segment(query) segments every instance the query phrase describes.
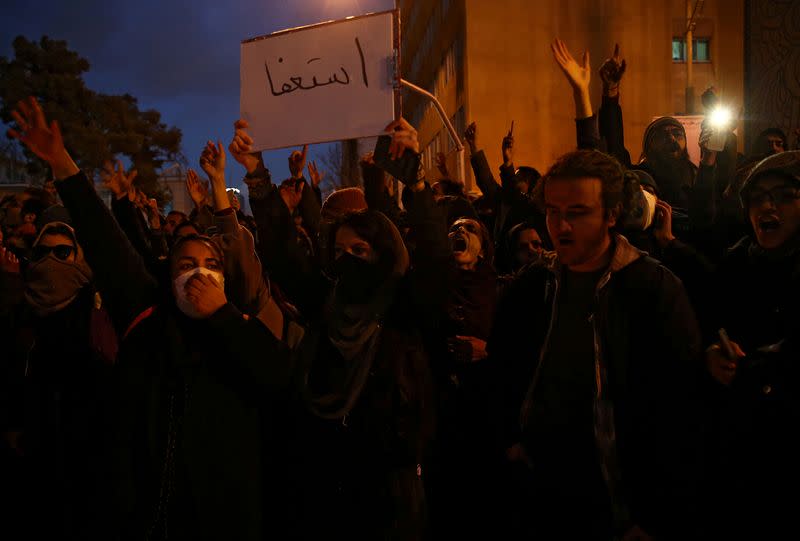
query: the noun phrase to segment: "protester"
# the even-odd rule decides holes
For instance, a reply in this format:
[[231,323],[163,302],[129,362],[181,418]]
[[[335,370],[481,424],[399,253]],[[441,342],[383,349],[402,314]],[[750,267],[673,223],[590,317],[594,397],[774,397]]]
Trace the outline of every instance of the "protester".
[[[598,151],[576,151],[560,158],[543,179],[536,197],[546,210],[548,229],[558,256],[546,265],[529,267],[509,286],[499,306],[488,353],[501,363],[503,400],[508,430],[504,433],[510,459],[528,464],[532,496],[524,522],[530,534],[588,539],[638,534],[642,539],[681,531],[692,517],[691,500],[684,491],[691,479],[688,466],[693,465],[681,431],[691,432],[682,413],[690,384],[685,380],[698,353],[700,338],[693,311],[679,282],[671,273],[612,232],[628,207],[621,165]],[[513,429],[521,417],[521,430]]]
[[[170,253],[171,299],[158,299],[158,287],[137,253],[64,148],[58,123],[47,123],[39,104],[33,99],[19,103],[15,113],[20,130],[11,133],[52,167],[60,196],[75,221],[75,229],[102,295],[107,299],[113,321],[122,338],[119,351],[115,459],[120,466],[113,493],[121,494],[115,524],[122,538],[261,538],[263,515],[260,479],[262,434],[258,405],[265,390],[280,388],[287,383],[288,361],[284,346],[255,318],[247,319],[225,297],[222,253],[214,242],[202,237],[185,237]],[[273,358],[267,363],[253,357],[252,351],[261,351]]]

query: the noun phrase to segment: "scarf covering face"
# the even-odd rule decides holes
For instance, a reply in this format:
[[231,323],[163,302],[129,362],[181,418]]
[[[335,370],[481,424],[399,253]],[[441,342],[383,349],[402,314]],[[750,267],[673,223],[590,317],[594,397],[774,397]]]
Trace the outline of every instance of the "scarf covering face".
[[347,254],[340,256],[330,268],[336,283],[326,315],[328,338],[346,361],[346,373],[339,379],[342,383],[339,389],[329,389],[319,396],[312,396],[306,384],[308,406],[315,415],[328,419],[341,418],[349,413],[359,396],[366,382],[378,345],[382,319],[394,299],[397,284],[409,268],[409,256],[399,231],[386,216],[378,212],[371,212],[383,236],[392,239],[394,264],[390,269],[382,269],[379,263],[371,263]]
[[25,274],[26,287],[25,296],[27,302],[38,316],[45,316],[60,311],[70,304],[78,295],[81,289],[90,283],[92,278],[92,271],[85,260],[82,249],[78,243],[73,230],[70,226],[62,222],[52,222],[45,225],[33,244],[34,247],[38,245],[43,237],[52,229],[66,229],[69,233],[74,246],[75,258],[73,262],[63,261],[57,258],[52,252],[42,259],[31,263],[27,268]]

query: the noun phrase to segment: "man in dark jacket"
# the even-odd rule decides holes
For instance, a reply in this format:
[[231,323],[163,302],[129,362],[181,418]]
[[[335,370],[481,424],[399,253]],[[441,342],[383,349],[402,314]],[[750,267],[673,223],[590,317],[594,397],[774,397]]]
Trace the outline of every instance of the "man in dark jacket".
[[668,270],[612,232],[627,207],[624,172],[617,161],[597,151],[575,151],[560,158],[543,178],[535,198],[544,207],[557,258],[523,269],[500,303],[488,352],[498,363],[504,419],[502,438],[509,459],[528,466],[524,469],[533,502],[526,504],[525,534],[551,538],[610,539],[615,535],[647,540],[649,535],[689,537],[687,522],[691,516],[692,453],[689,439],[681,436],[692,427],[686,419],[692,374],[700,343],[699,329],[682,284]]
[[731,357],[717,344],[708,349],[707,362],[711,374],[722,384],[715,395],[719,400],[721,446],[710,454],[719,468],[718,495],[725,498],[723,517],[728,517],[717,531],[746,538],[778,538],[794,527],[794,498],[786,498],[800,483],[796,426],[800,423],[800,375],[797,344],[800,333],[800,165],[800,151],[789,151],[769,156],[752,170],[741,189],[741,198],[753,232],[731,248],[716,272],[717,295],[712,305],[717,309],[704,320],[708,334],[723,326],[733,341]]

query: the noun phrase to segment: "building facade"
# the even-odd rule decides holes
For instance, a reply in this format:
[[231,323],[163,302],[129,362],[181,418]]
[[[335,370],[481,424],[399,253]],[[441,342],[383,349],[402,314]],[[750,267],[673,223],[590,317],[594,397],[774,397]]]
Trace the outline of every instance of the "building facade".
[[[516,165],[531,165],[543,172],[560,155],[575,147],[574,105],[568,84],[552,58],[550,43],[557,37],[564,40],[576,57],[589,49],[593,71],[591,87],[594,106],[599,107],[602,86],[596,71],[618,42],[628,67],[621,89],[626,145],[634,159],[639,156],[644,128],[656,116],[686,113],[686,75],[685,52],[674,44],[684,39],[687,19],[687,0],[652,2],[645,0],[404,0],[400,1],[402,27],[401,76],[436,95],[460,134],[471,120],[477,122],[478,145],[483,148],[493,169],[501,163],[501,142],[514,120]],[[724,102],[738,112],[744,106],[744,22],[745,0],[692,0],[691,7],[697,5],[694,34],[696,62],[694,66],[695,110],[700,112],[699,95],[709,86],[718,87]],[[446,152],[450,171],[456,171],[454,146],[434,108],[421,97],[404,91],[402,112],[419,130],[424,163],[432,178],[437,178],[434,159],[437,152]],[[467,166],[467,188],[474,189],[471,172]]]

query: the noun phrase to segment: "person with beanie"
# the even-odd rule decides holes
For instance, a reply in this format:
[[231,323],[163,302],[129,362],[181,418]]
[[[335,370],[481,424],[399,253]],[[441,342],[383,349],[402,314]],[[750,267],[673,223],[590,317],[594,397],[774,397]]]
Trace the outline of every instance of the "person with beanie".
[[[787,151],[766,157],[751,170],[740,191],[740,200],[750,227],[750,233],[730,249],[718,268],[714,278],[715,289],[705,319],[708,348],[706,359],[708,370],[718,385],[711,395],[717,398],[717,432],[721,437],[709,451],[716,476],[711,479],[710,486],[718,488],[711,495],[722,507],[710,511],[711,516],[731,518],[714,524],[722,537],[777,538],[793,527],[793,505],[785,496],[799,486],[800,472],[796,458],[800,450],[794,428],[800,423],[800,346],[800,151]],[[718,339],[718,328],[725,328],[732,344],[729,348]]]

